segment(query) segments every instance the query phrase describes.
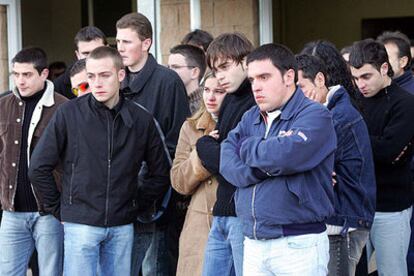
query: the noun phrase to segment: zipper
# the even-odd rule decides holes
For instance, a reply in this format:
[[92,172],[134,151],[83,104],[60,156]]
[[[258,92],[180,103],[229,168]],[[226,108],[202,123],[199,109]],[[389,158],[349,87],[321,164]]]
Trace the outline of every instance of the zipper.
[[72,195],[73,183],[74,173],[75,165],[73,162],[71,165],[72,169],[71,174],[71,177],[69,191],[69,204],[72,205],[72,200],[73,196]]
[[257,221],[255,215],[254,207],[255,203],[255,198],[256,188],[257,186],[255,185],[253,189],[252,196],[251,206],[253,221],[254,221],[253,226],[253,236],[256,241],[257,239],[257,235],[256,231],[257,225]]
[[108,139],[108,156],[107,177],[106,195],[105,206],[105,220],[104,224],[107,225],[108,223],[109,202],[110,185],[111,181],[111,162],[113,151],[113,147],[114,133],[115,123],[118,116],[119,112],[115,115],[115,117],[112,121],[112,129],[111,126],[110,121],[111,121],[108,114],[110,112],[106,112],[107,121]]

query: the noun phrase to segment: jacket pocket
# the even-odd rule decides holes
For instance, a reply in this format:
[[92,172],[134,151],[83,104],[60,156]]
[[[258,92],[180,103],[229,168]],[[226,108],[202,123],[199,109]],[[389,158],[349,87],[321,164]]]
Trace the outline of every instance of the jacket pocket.
[[306,186],[305,188],[306,183],[305,180],[302,181],[297,178],[301,178],[304,176],[297,176],[295,177],[286,179],[287,187],[287,188],[298,200],[299,204],[303,204],[307,202],[309,198],[306,192]]
[[73,186],[75,170],[75,164],[73,163],[71,163],[71,174],[69,186],[69,205],[72,205],[73,195]]

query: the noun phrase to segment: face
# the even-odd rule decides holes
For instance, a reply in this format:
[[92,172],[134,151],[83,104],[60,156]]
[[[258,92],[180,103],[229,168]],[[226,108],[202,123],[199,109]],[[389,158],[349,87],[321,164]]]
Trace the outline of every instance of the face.
[[13,64],[12,74],[14,82],[21,96],[26,97],[31,96],[43,89],[48,75],[48,69],[45,69],[39,74],[32,63],[19,63],[17,62]]
[[404,73],[404,68],[406,64],[404,63],[403,59],[399,57],[399,50],[397,46],[393,43],[388,43],[384,45],[386,49],[388,56],[390,64],[394,72],[394,78],[396,78],[400,76]]
[[108,108],[112,108],[119,100],[119,94],[120,82],[124,79],[125,75],[125,71],[122,69],[118,71],[115,67],[112,59],[108,57],[100,59],[87,59],[86,63],[86,67],[88,82],[92,93],[96,100],[105,104]]
[[227,93],[232,93],[236,91],[240,87],[241,83],[246,79],[247,73],[246,67],[243,63],[237,64],[234,60],[228,59],[223,59],[219,58],[213,65],[215,69],[214,70],[216,76],[219,82],[223,89],[225,89]]
[[79,41],[77,47],[78,45],[78,50],[75,51],[78,60],[83,59],[88,57],[90,53],[91,52],[96,48],[102,46],[104,46],[104,43],[102,39],[94,39],[96,40],[88,41]]
[[205,81],[203,92],[203,100],[205,105],[208,112],[217,116],[223,100],[226,94],[226,92],[220,85],[217,78],[211,77]]
[[248,78],[251,83],[254,96],[257,104],[261,111],[272,111],[283,106],[293,94],[295,90],[295,82],[294,84],[295,74],[294,70],[290,69],[282,75],[280,71],[273,65],[269,59],[259,61],[259,60],[249,63],[248,68]]
[[168,61],[168,68],[169,68],[175,71],[179,75],[183,82],[186,87],[193,81],[198,79],[198,75],[196,76],[195,67],[189,66],[188,65],[186,61],[184,56],[180,54],[170,54]]
[[[298,80],[297,84],[301,89],[304,92],[305,96],[316,102],[323,103],[326,101],[326,97],[328,92],[328,90],[325,85],[324,80],[322,73],[318,73],[313,81],[309,78],[305,78],[302,70],[298,70]],[[323,80],[321,79],[319,78],[323,78]]]
[[123,29],[117,29],[116,39],[117,43],[117,48],[123,60],[125,66],[128,66],[131,71],[136,71],[140,70],[143,66],[151,44],[151,39],[146,39],[142,41],[139,37],[137,32],[129,28]]
[[384,63],[381,67],[379,71],[374,67],[370,64],[364,64],[361,68],[357,69],[357,68],[351,66],[351,73],[357,86],[359,90],[363,95],[363,96],[368,98],[374,96],[382,89],[387,85],[387,81],[389,78],[387,75],[388,68],[388,64]]
[[82,71],[70,78],[72,89],[76,89],[77,91],[77,96],[81,96],[90,92],[91,92],[88,82],[88,78],[87,75],[86,70],[84,70]]

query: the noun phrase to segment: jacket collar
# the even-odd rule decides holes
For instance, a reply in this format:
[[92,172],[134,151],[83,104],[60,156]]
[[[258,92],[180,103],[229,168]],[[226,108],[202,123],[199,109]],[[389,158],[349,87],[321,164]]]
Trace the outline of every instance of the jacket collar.
[[408,70],[404,72],[403,75],[402,75],[395,79],[394,80],[398,85],[402,87],[403,86],[407,83],[413,80],[413,76],[411,70]]
[[[114,108],[121,118],[127,127],[131,128],[133,124],[132,115],[130,114],[130,110],[126,107],[127,103],[129,100],[125,99],[121,92],[120,94],[120,99],[118,103]],[[89,97],[89,100],[91,104],[92,108],[99,112],[111,112],[111,110],[106,106],[102,103],[96,100],[92,93],[87,94],[89,95],[85,95],[81,97]]]
[[332,88],[336,89],[334,90],[330,90],[328,94],[328,101],[327,108],[330,110],[340,101],[345,98],[349,98],[349,94],[348,96],[346,89],[341,86],[336,86]]
[[153,54],[148,54],[148,57],[146,62],[144,66],[141,70],[138,76],[136,77],[131,85],[128,84],[129,80],[129,78],[125,78],[125,79],[122,83],[121,87],[124,88],[130,86],[130,93],[139,93],[145,85],[157,67],[158,63],[152,55]]
[[[295,91],[291,97],[281,108],[281,112],[280,119],[283,120],[288,120],[297,113],[297,110],[305,98],[305,97],[302,91],[298,86]],[[259,124],[263,119],[261,114],[260,111],[254,123],[255,124]]]
[[209,128],[214,121],[211,116],[211,114],[207,111],[205,111],[200,117],[197,121],[196,128],[198,130],[204,130],[209,129]]
[[[54,105],[55,104],[54,95],[54,85],[51,81],[47,80],[46,81],[45,83],[46,87],[45,91],[43,94],[38,104],[48,107],[50,107]],[[18,91],[17,87],[15,87],[12,92],[18,99],[21,99],[20,95]]]

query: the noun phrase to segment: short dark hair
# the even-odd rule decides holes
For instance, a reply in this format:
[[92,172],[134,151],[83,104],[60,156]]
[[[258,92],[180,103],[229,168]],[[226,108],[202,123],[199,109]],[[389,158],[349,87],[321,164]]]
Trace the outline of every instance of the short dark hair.
[[140,40],[142,41],[149,38],[152,39],[153,32],[152,29],[151,23],[148,19],[147,17],[140,13],[134,12],[125,15],[118,20],[116,24],[116,28],[119,29],[124,29],[129,28],[136,32],[137,33]]
[[90,59],[101,59],[106,58],[108,57],[112,59],[115,67],[117,71],[124,68],[123,62],[121,56],[117,50],[111,47],[105,46],[101,46],[96,48],[95,48],[86,59],[87,62]]
[[200,46],[202,47],[204,51],[206,51],[208,47],[213,40],[213,36],[209,33],[206,31],[198,29],[195,30],[186,34],[183,39],[182,38],[181,44],[188,44],[196,46]]
[[75,62],[71,68],[69,74],[70,72],[70,77],[72,77],[76,75],[86,69],[86,59],[80,59]]
[[44,50],[38,47],[28,47],[19,51],[12,60],[12,64],[17,63],[28,63],[33,64],[34,68],[38,71],[39,75],[40,75],[43,70],[47,68],[48,68],[47,56]]
[[306,54],[300,54],[302,55],[297,55],[296,58],[298,66],[298,71],[301,70],[302,72],[303,77],[310,80],[314,83],[316,76],[319,72],[323,74],[326,80],[326,71],[325,66],[323,62],[319,57]]
[[219,59],[230,59],[234,61],[238,64],[242,63],[243,59],[253,50],[253,46],[246,36],[240,33],[234,32],[236,33],[225,33],[220,35],[212,41],[207,50],[206,57],[208,66],[214,71],[214,63]]
[[297,80],[297,62],[293,53],[290,49],[283,45],[274,43],[270,43],[261,46],[251,52],[247,57],[247,64],[252,63],[250,62],[257,61],[270,60],[275,67],[280,71],[283,76],[288,70],[293,69],[295,73],[295,83]]
[[198,67],[200,71],[199,80],[200,81],[204,75],[206,68],[206,64],[205,55],[203,50],[195,46],[191,45],[177,45],[170,49],[170,54],[178,54],[183,55],[188,66],[197,67]]
[[89,42],[94,40],[101,39],[102,40],[104,45],[107,45],[107,39],[104,33],[98,28],[94,26],[86,26],[88,27],[84,27],[77,32],[74,39],[75,46],[78,50],[78,46],[79,42]]
[[401,58],[405,56],[408,58],[408,62],[404,68],[405,71],[410,70],[411,66],[411,62],[412,58],[410,48],[410,41],[408,37],[404,34],[398,31],[393,32],[387,31],[383,33],[376,39],[381,43],[385,45],[389,43],[395,44],[398,49],[398,57]]
[[352,67],[356,68],[360,68],[366,64],[370,64],[379,71],[383,63],[388,63],[388,71],[387,73],[389,77],[392,77],[394,73],[391,66],[389,62],[388,56],[384,45],[372,39],[366,39],[364,40],[358,41],[353,44],[350,55],[349,63]]

